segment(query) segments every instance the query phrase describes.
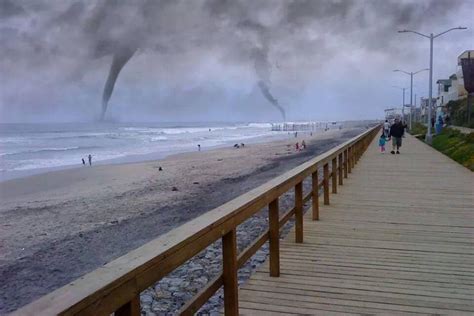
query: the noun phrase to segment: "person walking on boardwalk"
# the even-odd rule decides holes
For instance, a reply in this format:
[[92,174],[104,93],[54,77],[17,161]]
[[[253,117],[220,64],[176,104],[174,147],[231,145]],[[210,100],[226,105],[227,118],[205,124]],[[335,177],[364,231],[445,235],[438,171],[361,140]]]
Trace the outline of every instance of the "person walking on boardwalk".
[[92,157],[90,153],[88,156],[89,165],[91,166],[92,164]]
[[392,149],[391,154],[395,154],[395,148],[396,150],[396,154],[400,154],[399,149],[401,147],[402,143],[402,138],[404,134],[404,130],[405,130],[403,123],[397,118],[396,117],[395,122],[392,126],[391,126],[389,134],[389,138],[393,139],[392,140]]
[[384,130],[383,131],[385,135],[386,139],[388,137],[390,129],[390,124],[388,120],[385,120],[383,127]]
[[[385,130],[384,130],[381,135],[379,139],[379,146],[382,154],[386,153],[385,152],[385,146],[387,138]],[[388,136],[388,131],[387,134]]]

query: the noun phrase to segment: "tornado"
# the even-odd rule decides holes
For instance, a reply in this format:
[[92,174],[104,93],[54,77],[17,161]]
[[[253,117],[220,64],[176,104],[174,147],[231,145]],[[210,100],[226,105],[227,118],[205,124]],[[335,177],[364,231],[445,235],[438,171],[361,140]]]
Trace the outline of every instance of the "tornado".
[[128,48],[126,49],[122,49],[114,53],[107,80],[104,87],[102,99],[102,110],[100,118],[100,122],[104,120],[110,98],[112,94],[116,81],[120,72],[125,65],[135,53],[136,49],[132,48]]
[[272,105],[278,109],[282,116],[284,122],[285,120],[286,122],[286,114],[284,109],[279,103],[277,99],[273,97],[268,86],[262,80],[258,80],[258,85],[261,91],[264,96]]

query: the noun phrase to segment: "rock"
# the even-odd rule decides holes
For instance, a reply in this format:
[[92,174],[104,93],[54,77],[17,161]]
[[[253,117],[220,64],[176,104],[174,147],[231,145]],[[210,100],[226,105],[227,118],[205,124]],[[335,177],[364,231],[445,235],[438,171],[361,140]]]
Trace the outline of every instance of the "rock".
[[154,300],[152,295],[148,293],[145,292],[140,295],[140,300],[142,304],[151,304],[153,301]]
[[171,298],[171,293],[169,291],[163,290],[155,290],[155,294],[157,299],[164,299]]
[[205,276],[200,276],[202,277],[199,277],[193,280],[194,282],[202,285],[206,285],[208,283],[209,279]]

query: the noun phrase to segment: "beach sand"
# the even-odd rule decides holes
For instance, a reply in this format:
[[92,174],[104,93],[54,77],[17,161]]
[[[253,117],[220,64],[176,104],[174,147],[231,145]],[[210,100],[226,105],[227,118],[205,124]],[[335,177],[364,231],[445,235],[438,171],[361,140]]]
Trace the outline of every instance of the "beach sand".
[[[352,128],[318,133],[311,137],[306,133],[301,133],[297,139],[292,136],[285,140],[248,145],[243,148],[227,148],[174,155],[161,160],[149,162],[94,166],[50,172],[0,183],[0,273],[2,298],[0,305],[0,313],[9,312],[71,281],[185,222],[210,210],[360,133],[362,128]],[[295,152],[295,143],[304,139],[309,147],[301,152]]]

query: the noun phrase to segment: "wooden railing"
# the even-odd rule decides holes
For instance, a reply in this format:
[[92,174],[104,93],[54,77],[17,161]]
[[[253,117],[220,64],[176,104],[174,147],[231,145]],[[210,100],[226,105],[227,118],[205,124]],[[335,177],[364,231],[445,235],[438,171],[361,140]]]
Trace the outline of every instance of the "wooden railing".
[[[319,189],[323,187],[323,203],[327,206],[330,202],[330,181],[332,193],[337,193],[337,186],[342,184],[378,131],[380,126],[376,126],[319,156],[258,187],[140,247],[28,305],[17,311],[15,315],[109,315],[113,313],[121,316],[140,315],[140,293],[216,241],[222,237],[223,271],[180,310],[180,314],[189,315],[195,313],[222,285],[224,289],[225,315],[238,315],[238,286],[237,271],[265,242],[269,240],[270,275],[276,277],[280,276],[279,247],[280,228],[293,216],[295,217],[295,243],[302,243],[304,239],[303,222],[303,204],[312,199],[312,220],[319,220]],[[237,251],[236,228],[242,223],[268,205],[269,228],[238,255]],[[279,213],[279,197],[295,187],[295,205],[280,218]],[[310,176],[312,180],[312,189],[307,195],[303,196],[303,180]],[[320,183],[318,174],[321,166],[323,170],[323,178]]]

